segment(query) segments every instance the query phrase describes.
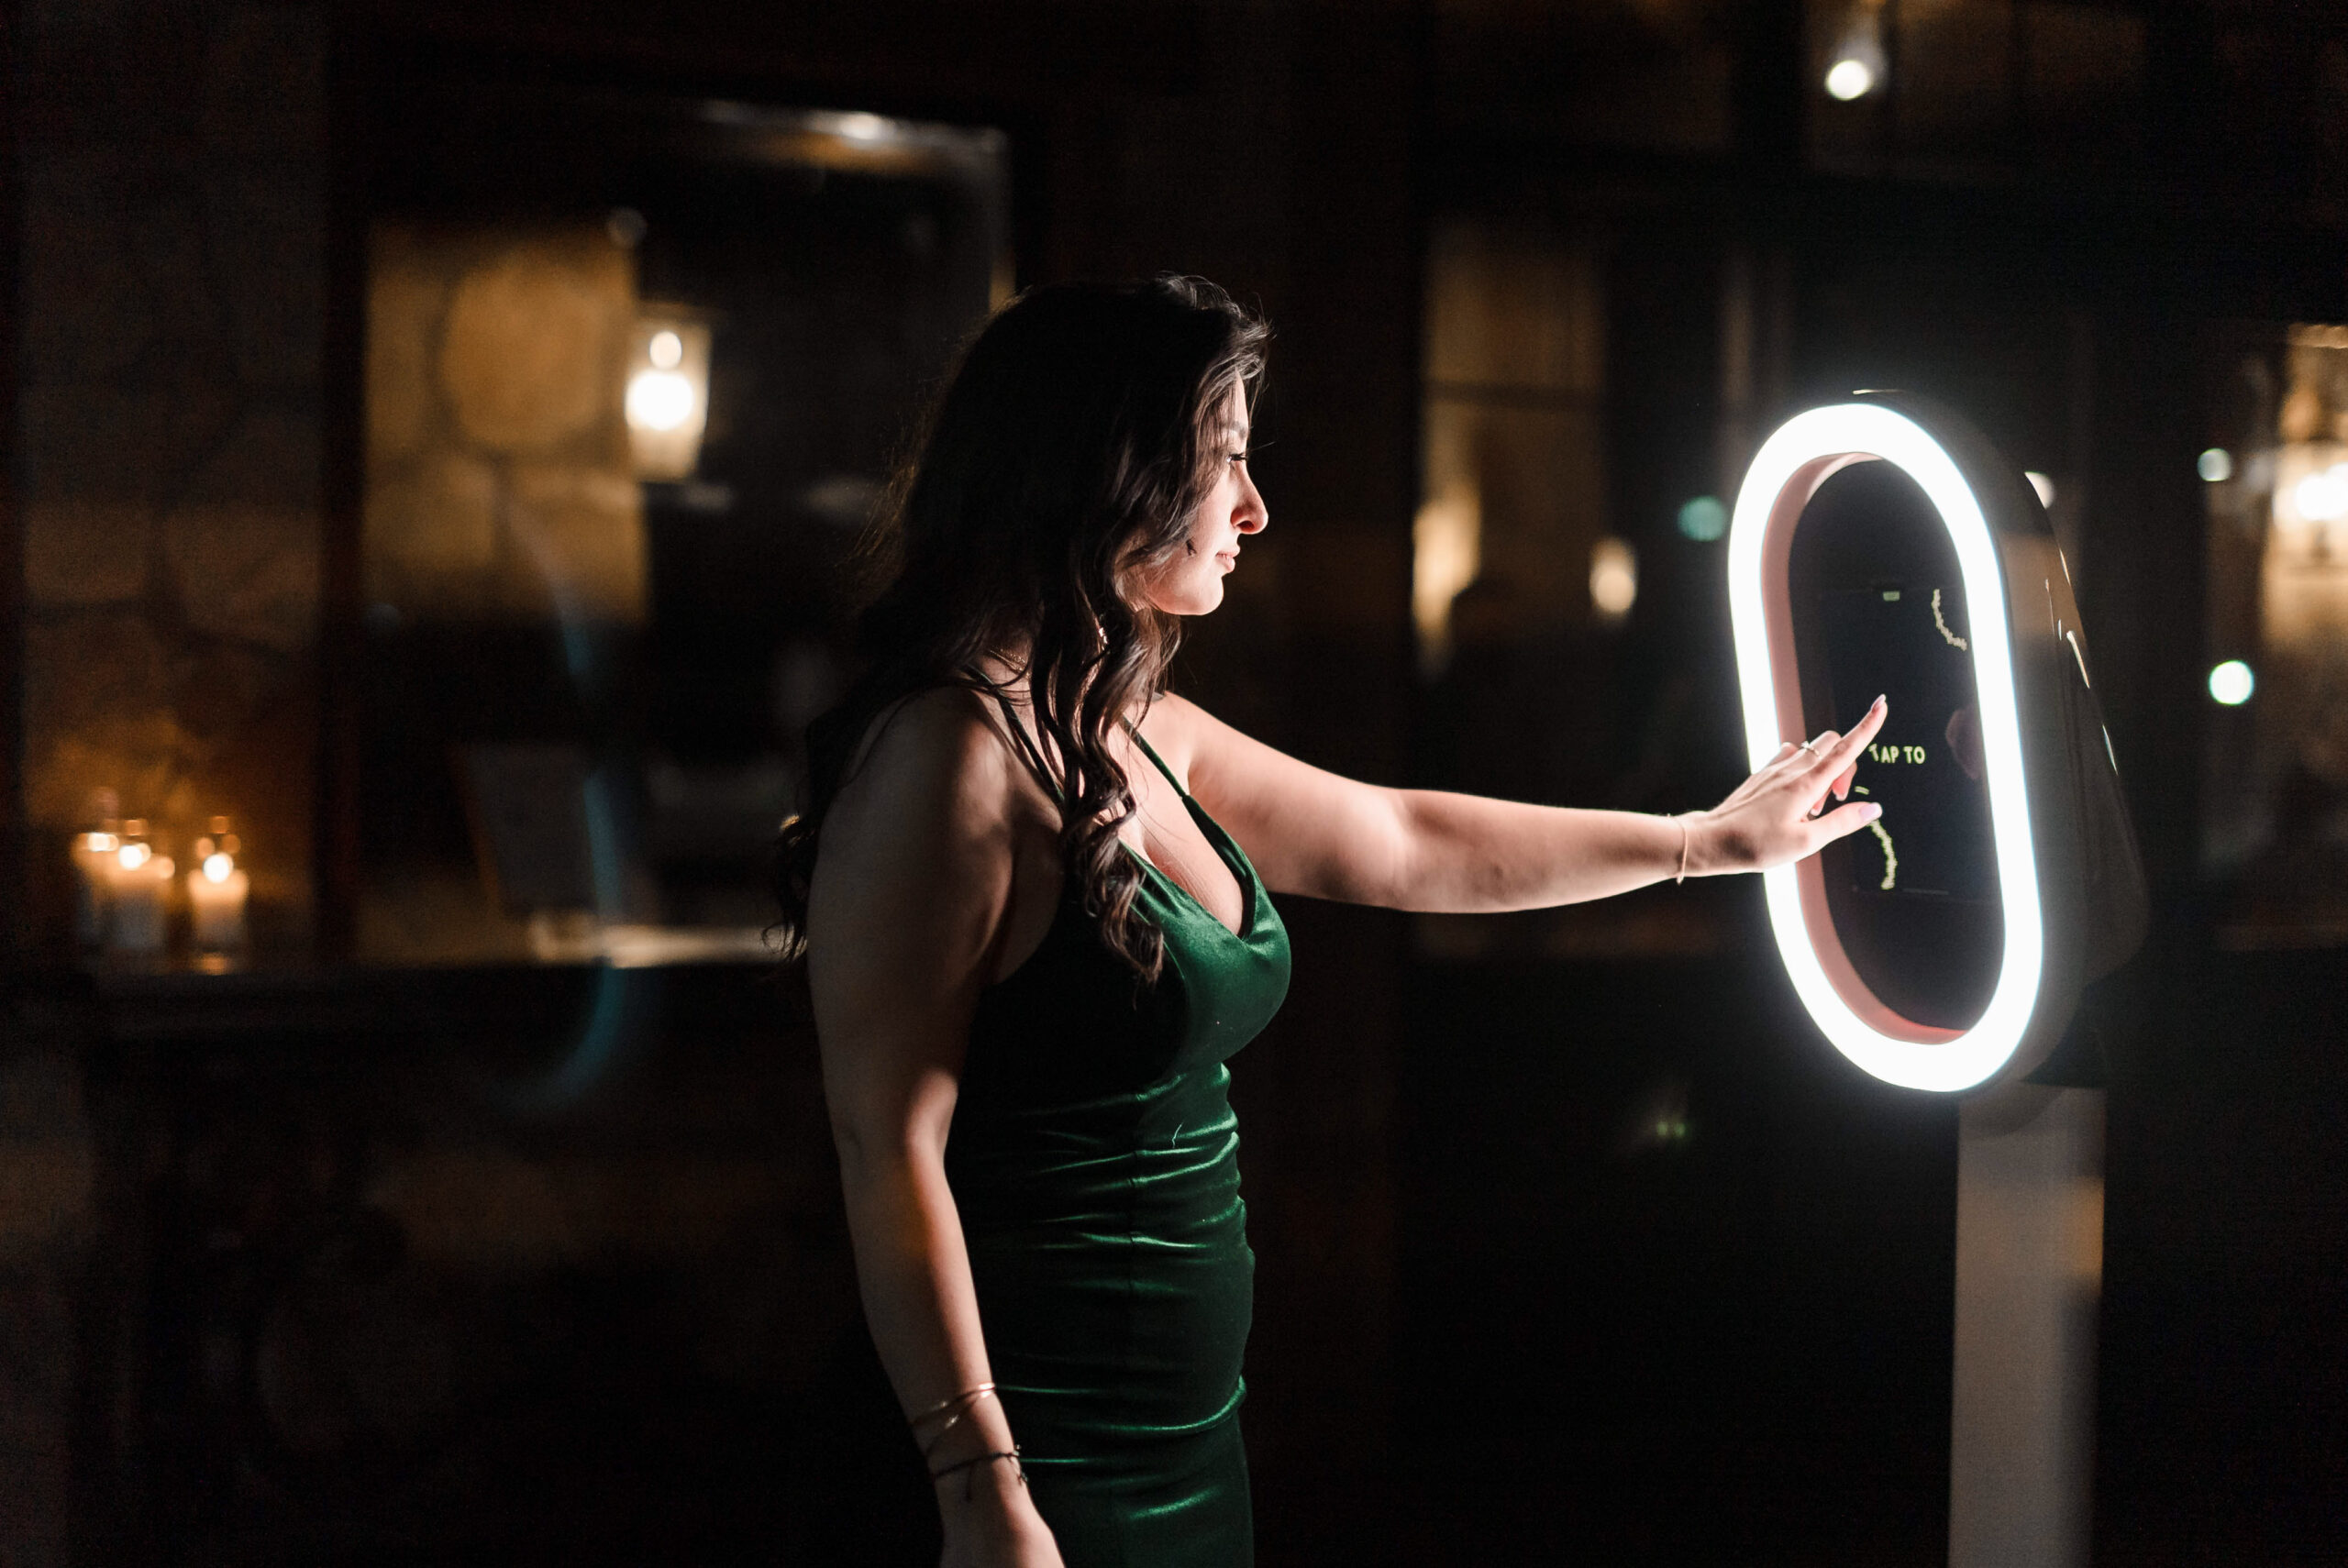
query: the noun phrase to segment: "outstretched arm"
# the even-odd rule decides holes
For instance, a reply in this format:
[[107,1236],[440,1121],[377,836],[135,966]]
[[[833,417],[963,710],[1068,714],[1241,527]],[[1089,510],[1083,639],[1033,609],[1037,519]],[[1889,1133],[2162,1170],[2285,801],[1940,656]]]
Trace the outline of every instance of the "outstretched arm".
[[[971,1015],[1010,903],[1013,863],[1009,776],[1000,744],[957,692],[921,697],[880,725],[880,735],[828,813],[810,900],[808,971],[829,1107],[863,1303],[876,1344],[909,1420],[991,1380],[963,1233],[943,1165]],[[934,1471],[975,1460],[937,1485],[948,1564],[955,1568],[1059,1568],[1059,1555],[1011,1463],[982,1457],[1010,1452],[1013,1438],[999,1401],[981,1398],[953,1406],[915,1429]]]
[[1878,816],[1880,808],[1863,802],[1822,809],[1848,791],[1853,766],[1885,718],[1881,699],[1847,734],[1827,732],[1800,748],[1789,745],[1717,807],[1674,819],[1631,812],[1545,807],[1447,792],[1381,789],[1314,768],[1243,734],[1180,698],[1168,698],[1153,709],[1146,731],[1172,766],[1187,768],[1190,790],[1239,841],[1273,890],[1419,911],[1490,913],[1606,898],[1679,874],[1697,876],[1764,869],[1804,857]]

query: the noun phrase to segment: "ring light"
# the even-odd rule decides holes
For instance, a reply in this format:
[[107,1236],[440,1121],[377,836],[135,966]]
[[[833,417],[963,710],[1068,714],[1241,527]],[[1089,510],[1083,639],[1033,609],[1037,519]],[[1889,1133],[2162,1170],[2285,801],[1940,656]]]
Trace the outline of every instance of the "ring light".
[[2083,981],[2113,966],[2141,940],[2145,898],[2065,566],[2035,493],[1969,425],[1917,399],[1864,393],[1796,415],[1762,445],[1740,489],[1728,540],[1730,599],[1749,760],[1755,770],[1823,729],[1847,730],[1880,690],[1890,699],[1887,723],[1858,765],[1855,784],[1885,808],[1866,833],[1764,877],[1773,934],[1800,1001],[1829,1041],[1862,1069],[1894,1085],[1945,1092],[1975,1089],[2036,1066],[2067,1025]]

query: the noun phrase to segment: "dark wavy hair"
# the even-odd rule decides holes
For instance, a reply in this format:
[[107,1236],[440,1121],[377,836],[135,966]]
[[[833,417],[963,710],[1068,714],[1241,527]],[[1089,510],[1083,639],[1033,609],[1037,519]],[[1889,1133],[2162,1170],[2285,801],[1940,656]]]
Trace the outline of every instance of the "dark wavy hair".
[[800,813],[783,826],[777,851],[778,946],[787,963],[805,955],[809,894],[825,816],[872,722],[899,699],[938,686],[998,692],[978,666],[986,656],[1026,649],[1007,690],[1024,684],[1046,755],[1058,760],[1062,863],[1111,948],[1145,981],[1155,981],[1163,962],[1162,933],[1135,907],[1142,875],[1117,838],[1137,804],[1108,742],[1131,706],[1157,697],[1180,640],[1180,619],[1125,596],[1133,574],[1172,558],[1214,479],[1211,425],[1235,388],[1250,399],[1265,370],[1268,326],[1210,282],[1168,274],[1143,283],[1036,287],[997,313],[969,345],[865,545],[878,589],[857,621],[862,672],[842,701],[807,728],[809,775]]

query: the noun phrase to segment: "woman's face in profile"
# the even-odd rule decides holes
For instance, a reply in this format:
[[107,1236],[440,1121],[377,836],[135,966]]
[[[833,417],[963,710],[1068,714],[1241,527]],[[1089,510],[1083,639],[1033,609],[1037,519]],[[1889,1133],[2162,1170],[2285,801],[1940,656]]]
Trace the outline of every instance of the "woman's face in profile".
[[1268,521],[1267,506],[1248,473],[1246,457],[1250,431],[1248,409],[1240,389],[1234,389],[1207,431],[1205,451],[1214,475],[1209,491],[1191,516],[1185,544],[1168,560],[1138,569],[1135,585],[1141,598],[1163,613],[1183,615],[1205,614],[1219,606],[1224,597],[1224,578],[1236,569],[1243,537],[1262,531]]

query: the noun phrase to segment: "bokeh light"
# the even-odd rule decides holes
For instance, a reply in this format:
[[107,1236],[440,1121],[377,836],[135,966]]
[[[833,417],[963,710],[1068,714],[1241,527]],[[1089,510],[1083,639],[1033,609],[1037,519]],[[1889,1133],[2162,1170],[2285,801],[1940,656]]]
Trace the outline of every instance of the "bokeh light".
[[2234,464],[2230,453],[2223,447],[2211,447],[2202,452],[2197,460],[2197,471],[2201,479],[2211,483],[2224,482],[2232,476]]
[[1598,611],[1609,617],[1619,617],[1630,611],[1637,596],[1636,557],[1631,546],[1622,538],[1609,537],[1599,540],[1592,550],[1589,584],[1591,599]]
[[2300,517],[2315,522],[2333,522],[2348,515],[2348,462],[2342,462],[2299,480],[2290,494]]
[[2209,691],[2213,700],[2223,705],[2237,706],[2246,702],[2254,693],[2255,687],[2254,673],[2247,663],[2238,659],[2221,662],[2210,670],[2208,679]]
[[1847,57],[1836,61],[1826,73],[1824,84],[1829,94],[1839,101],[1849,102],[1866,95],[1876,84],[1876,74],[1864,61]]
[[697,399],[692,383],[687,377],[675,371],[656,370],[640,372],[629,382],[625,404],[629,424],[646,430],[663,432],[680,429],[692,418]]
[[1706,543],[1714,542],[1725,536],[1730,516],[1723,503],[1712,495],[1701,495],[1689,500],[1679,508],[1677,519],[1678,532],[1690,540]]

